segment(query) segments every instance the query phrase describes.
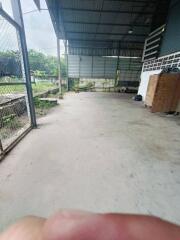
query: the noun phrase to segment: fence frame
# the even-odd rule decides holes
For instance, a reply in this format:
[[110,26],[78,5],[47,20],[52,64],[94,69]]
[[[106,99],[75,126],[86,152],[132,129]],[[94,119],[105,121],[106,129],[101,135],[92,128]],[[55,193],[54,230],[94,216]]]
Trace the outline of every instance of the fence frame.
[[0,162],[6,154],[27,134],[32,128],[36,128],[37,126],[35,110],[33,99],[33,96],[31,82],[30,69],[28,55],[26,40],[23,21],[22,17],[22,13],[20,3],[18,0],[17,5],[18,9],[19,7],[19,17],[21,20],[21,25],[17,22],[0,6],[0,16],[1,16],[9,23],[14,27],[17,33],[19,48],[19,49],[21,53],[21,59],[22,57],[21,64],[22,69],[24,72],[24,81],[23,81],[16,83],[0,83],[0,86],[13,85],[25,85],[26,89],[27,97],[28,100],[27,105],[29,112],[30,122],[30,126],[7,147],[5,148],[4,149],[0,138],[0,147],[1,151],[0,156]]

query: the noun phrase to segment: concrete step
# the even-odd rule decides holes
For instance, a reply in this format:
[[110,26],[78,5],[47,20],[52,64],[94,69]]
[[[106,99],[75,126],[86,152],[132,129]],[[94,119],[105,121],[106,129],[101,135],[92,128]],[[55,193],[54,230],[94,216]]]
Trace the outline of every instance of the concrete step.
[[39,100],[45,102],[49,102],[53,104],[58,104],[58,100],[55,98],[39,98]]

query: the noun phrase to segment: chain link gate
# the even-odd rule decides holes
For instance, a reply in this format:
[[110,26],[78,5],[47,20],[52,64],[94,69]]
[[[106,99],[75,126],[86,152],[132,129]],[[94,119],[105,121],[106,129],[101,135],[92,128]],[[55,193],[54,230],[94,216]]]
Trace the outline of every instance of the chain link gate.
[[32,128],[33,124],[33,119],[35,119],[33,101],[32,95],[31,82],[28,82],[28,64],[26,44],[25,40],[24,29],[16,22],[0,7],[0,159],[15,145],[22,136]]

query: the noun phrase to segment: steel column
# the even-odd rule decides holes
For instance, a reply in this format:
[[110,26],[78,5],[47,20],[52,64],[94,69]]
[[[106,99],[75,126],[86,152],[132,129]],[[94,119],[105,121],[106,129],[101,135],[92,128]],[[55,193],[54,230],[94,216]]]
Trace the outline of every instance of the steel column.
[[59,88],[59,98],[62,98],[62,87],[61,72],[61,66],[60,51],[61,51],[60,46],[60,40],[57,36],[57,53],[58,67],[58,74]]
[[12,9],[16,9],[17,10],[13,12],[15,20],[16,21],[20,24],[21,28],[20,26],[19,37],[21,46],[23,62],[24,62],[24,69],[26,80],[27,98],[28,96],[29,107],[31,122],[31,126],[34,128],[38,127],[37,126],[35,110],[33,98],[32,88],[31,83],[30,68],[28,56],[27,46],[23,20],[22,13],[21,5],[20,0],[15,0],[17,1],[12,0],[12,6],[17,7]]
[[69,85],[68,72],[68,58],[67,45],[67,39],[65,42],[65,51],[66,65],[66,79],[67,87],[67,91],[69,91]]
[[120,60],[120,44],[119,42],[118,53],[117,66],[116,70],[115,81],[115,86],[116,88],[118,77],[119,66]]

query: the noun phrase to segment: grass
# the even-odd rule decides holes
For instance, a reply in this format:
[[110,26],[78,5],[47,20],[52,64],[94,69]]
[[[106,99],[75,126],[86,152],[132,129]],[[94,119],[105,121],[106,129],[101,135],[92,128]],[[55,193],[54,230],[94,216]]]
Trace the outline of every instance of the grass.
[[25,122],[23,122],[28,120],[24,120],[22,117],[18,117],[14,114],[10,114],[10,115],[5,116],[0,120],[2,120],[1,124],[0,133],[0,138],[2,139],[6,139],[13,135],[13,133],[20,129],[24,126]]
[[32,84],[32,87],[33,93],[37,93],[46,91],[57,87],[58,86],[50,82],[39,82],[35,84]]
[[[0,139],[7,139],[13,136],[16,132],[18,130],[24,127],[28,120],[27,117],[23,116],[23,115],[18,117],[16,114],[10,114],[6,116],[3,116],[0,120],[1,120],[0,125]],[[35,110],[38,117],[43,116],[47,114],[49,110],[55,106],[56,106],[56,104],[52,102],[44,101],[42,101],[37,97],[34,98]]]
[[93,89],[94,85],[94,83],[92,82],[86,82],[88,83],[80,84],[76,84],[73,89],[75,92],[82,91],[88,91],[92,89]]
[[[7,131],[18,129],[22,127],[21,121],[19,121],[19,117],[18,119],[15,114],[11,114],[3,117],[0,119],[0,127],[4,129],[4,136],[6,135]],[[0,97],[2,94],[2,97],[7,95],[8,97],[8,94],[24,94],[26,93],[26,89],[24,85],[8,85],[4,86],[0,86]],[[36,84],[32,84],[32,89],[34,94],[40,93],[54,88],[57,87],[54,83],[41,81],[43,82],[37,82]],[[38,112],[40,112],[44,114],[49,108],[53,107],[51,103],[43,103],[36,98],[35,99],[35,106]],[[2,82],[1,80],[3,79],[0,79],[1,83]]]
[[11,123],[13,122],[16,115],[15,114],[11,114],[9,115],[3,116],[1,120],[2,121],[1,125],[4,126],[10,127],[14,124]]
[[42,101],[38,98],[36,98],[35,97],[34,102],[36,108],[48,109],[56,105],[57,104],[52,103],[54,102],[46,101]]
[[50,109],[55,106],[56,106],[56,104],[52,102],[48,101],[42,101],[37,97],[34,99],[35,109],[37,116],[42,116],[47,114],[49,110]]
[[[18,117],[16,114],[9,114],[9,115],[1,117],[0,122],[0,139],[11,139],[12,136],[18,131],[25,126],[28,121],[27,117],[23,115]],[[51,108],[55,106],[55,104],[51,102],[42,101],[37,97],[35,97],[34,100],[36,113],[38,117],[39,116],[46,115]],[[7,85],[5,86],[0,86],[0,97],[1,95],[14,94],[24,94],[26,93],[26,89],[24,85]],[[58,86],[50,82],[37,82],[36,84],[32,84],[33,95],[34,94],[40,93],[46,91],[57,87]],[[57,93],[57,97],[58,95],[60,93]]]
[[[17,93],[21,94],[25,92],[26,90],[24,85],[8,85],[4,86],[0,86],[0,95],[7,94],[19,94]],[[46,91],[54,88],[58,86],[50,82],[39,82],[35,84],[32,84],[32,87],[33,93],[38,93]]]

